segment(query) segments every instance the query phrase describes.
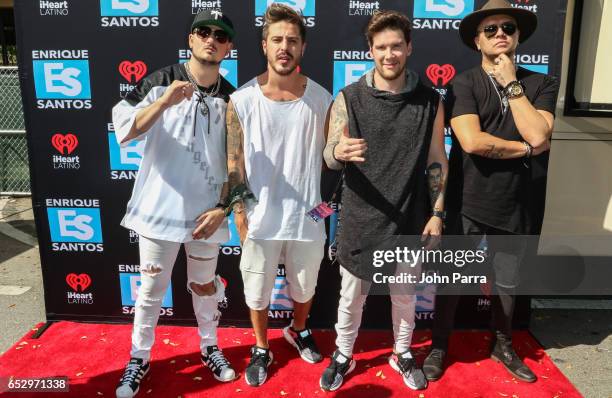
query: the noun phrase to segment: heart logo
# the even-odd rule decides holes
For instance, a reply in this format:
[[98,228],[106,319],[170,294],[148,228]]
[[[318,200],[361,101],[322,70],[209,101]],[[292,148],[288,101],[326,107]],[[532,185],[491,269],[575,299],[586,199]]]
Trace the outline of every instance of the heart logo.
[[120,73],[126,80],[132,84],[139,82],[145,75],[147,71],[147,65],[143,61],[139,61],[131,62],[126,60],[120,63],[118,69]]
[[430,64],[426,71],[427,76],[432,82],[437,87],[440,79],[442,79],[442,86],[446,86],[451,79],[455,76],[456,72],[455,68],[449,64],[442,65],[434,64]]
[[[70,133],[63,135],[58,133],[52,136],[51,142],[55,149],[59,151],[62,155],[67,154],[65,155],[70,155],[78,145],[78,140],[76,136]],[[64,151],[65,148],[66,154]]]
[[78,275],[74,273],[66,275],[66,281],[69,286],[76,292],[78,292],[80,286],[80,291],[83,292],[90,286],[92,281],[89,275],[84,273]]

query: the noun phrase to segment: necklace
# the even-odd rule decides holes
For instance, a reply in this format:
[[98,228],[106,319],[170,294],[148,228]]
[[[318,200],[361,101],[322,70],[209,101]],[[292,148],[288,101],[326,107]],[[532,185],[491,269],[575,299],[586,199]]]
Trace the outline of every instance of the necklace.
[[185,68],[187,76],[190,82],[196,91],[198,98],[198,103],[200,107],[200,112],[204,117],[208,116],[209,112],[209,108],[205,100],[208,96],[213,97],[217,95],[220,89],[220,74],[217,79],[210,91],[205,91],[200,89],[195,80],[190,70],[188,63],[185,63]]
[[497,83],[493,77],[490,73],[487,73],[487,75],[492,84],[499,99],[500,103],[500,109],[502,113],[502,115],[505,115],[507,111],[509,106],[508,99],[500,94],[500,90]]

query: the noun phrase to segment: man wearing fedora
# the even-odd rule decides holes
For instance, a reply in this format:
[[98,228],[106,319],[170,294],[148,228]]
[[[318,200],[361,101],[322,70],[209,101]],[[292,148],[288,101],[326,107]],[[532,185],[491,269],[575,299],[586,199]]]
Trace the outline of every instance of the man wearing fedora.
[[[538,230],[537,222],[530,210],[531,158],[549,150],[553,125],[558,83],[553,77],[517,67],[514,58],[518,44],[527,40],[535,31],[538,17],[530,11],[513,7],[505,0],[490,0],[481,9],[466,16],[462,21],[459,28],[461,39],[469,48],[482,54],[481,64],[457,76],[453,82],[452,93],[448,99],[452,106],[451,126],[454,132],[450,161],[447,193],[448,203],[448,234],[465,235],[470,245],[477,245],[485,235],[488,243],[488,255],[495,278],[494,293],[492,297],[492,323],[494,334],[491,357],[502,364],[516,379],[534,383],[536,377],[517,355],[512,346],[511,331],[519,269],[525,252],[525,240],[520,237]],[[429,381],[441,378],[456,308],[460,296],[439,294],[436,299],[432,349],[424,363],[423,370]]]

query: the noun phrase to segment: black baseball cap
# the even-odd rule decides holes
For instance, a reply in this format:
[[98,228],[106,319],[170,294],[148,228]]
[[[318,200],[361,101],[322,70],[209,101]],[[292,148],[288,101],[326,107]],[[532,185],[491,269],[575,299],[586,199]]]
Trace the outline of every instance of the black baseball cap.
[[213,25],[219,27],[227,33],[232,40],[235,35],[233,24],[229,18],[220,10],[216,9],[205,9],[196,15],[193,22],[191,26],[191,31],[199,27],[209,25]]

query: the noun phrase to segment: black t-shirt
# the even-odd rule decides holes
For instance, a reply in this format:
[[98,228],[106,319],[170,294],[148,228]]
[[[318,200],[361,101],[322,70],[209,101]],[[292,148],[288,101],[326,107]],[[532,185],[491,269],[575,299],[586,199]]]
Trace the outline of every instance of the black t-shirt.
[[[465,153],[462,148],[454,135],[449,164],[449,179],[447,193],[447,207],[449,211],[459,212],[477,221],[496,228],[514,233],[531,233],[538,228],[531,209],[537,201],[534,193],[539,190],[533,184],[531,167],[526,167],[525,163],[530,161],[523,159],[492,159]],[[454,79],[448,100],[452,117],[468,114],[475,114],[479,116],[482,131],[506,140],[523,141],[516,127],[510,108],[504,106],[495,84],[482,68],[478,66],[459,75]],[[558,81],[553,77],[519,68],[516,77],[524,84],[526,96],[536,109],[554,113],[558,90]]]

